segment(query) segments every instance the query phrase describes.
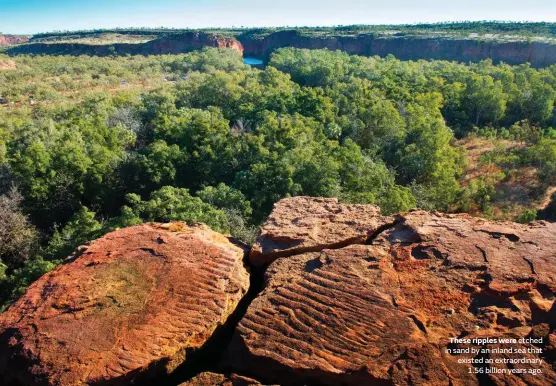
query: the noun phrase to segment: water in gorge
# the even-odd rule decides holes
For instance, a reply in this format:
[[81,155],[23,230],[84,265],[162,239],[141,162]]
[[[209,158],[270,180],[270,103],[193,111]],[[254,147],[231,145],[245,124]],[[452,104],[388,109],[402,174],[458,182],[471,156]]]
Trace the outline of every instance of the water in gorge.
[[256,65],[263,65],[263,60],[257,58],[251,57],[245,57],[244,60],[244,64],[247,65],[255,66]]

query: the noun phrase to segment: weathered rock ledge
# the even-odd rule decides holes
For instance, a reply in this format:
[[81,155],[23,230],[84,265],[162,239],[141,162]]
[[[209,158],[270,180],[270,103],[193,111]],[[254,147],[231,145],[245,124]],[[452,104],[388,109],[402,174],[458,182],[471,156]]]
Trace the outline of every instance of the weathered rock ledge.
[[[244,267],[244,251],[204,226],[147,224],[114,232],[92,243],[70,262],[39,279],[18,302],[0,316],[0,375],[24,384],[124,384],[166,374],[202,351],[227,319],[238,323],[227,327],[234,338],[217,343],[218,355],[210,356],[191,379],[178,379],[184,385],[478,385],[556,385],[556,223],[537,222],[526,225],[486,220],[465,215],[451,215],[419,211],[382,217],[378,208],[370,205],[344,205],[333,199],[294,197],[277,202],[246,262],[251,265],[251,291],[246,295],[249,277]],[[460,359],[499,359],[504,357],[542,359],[542,364],[520,366],[543,371],[536,374],[472,373]],[[469,344],[450,343],[450,338],[536,338],[538,343],[484,344],[472,348],[523,348],[527,354],[456,354],[447,350],[470,348]],[[512,364],[497,364],[498,369],[512,370]],[[10,372],[16,366],[22,371]]]
[[4,35],[0,34],[0,47],[4,46],[8,46],[25,43],[29,41],[29,38],[25,36],[8,35]]
[[[397,215],[394,219],[377,217],[371,225],[365,216],[373,210],[366,208],[359,217],[345,206],[335,203],[340,212],[348,211],[352,220],[334,227],[334,221],[322,223],[313,219],[320,218],[327,201],[296,197],[278,202],[250,256],[257,263],[262,260],[273,261],[266,271],[263,291],[253,302],[238,326],[229,351],[228,366],[235,371],[251,375],[263,381],[294,385],[314,384],[323,385],[403,385],[426,384],[434,385],[525,384],[548,385],[556,384],[556,373],[553,365],[556,337],[556,224],[541,222],[526,225],[493,222],[464,215],[447,215],[419,211]],[[469,365],[457,362],[463,356],[446,353],[452,337],[509,337],[522,338],[531,336],[541,337],[544,342],[537,347],[527,344],[515,344],[512,348],[543,348],[544,354],[526,354],[543,359],[542,374],[469,374]],[[348,222],[352,230],[367,226],[372,237],[363,242],[356,240],[350,245],[337,248],[337,232]],[[298,245],[310,245],[310,252],[291,255],[291,246],[281,242],[294,239]],[[373,224],[383,224],[377,232]],[[281,251],[290,257],[279,258]]]
[[30,54],[63,55],[72,55],[76,56],[80,55],[101,56],[124,55],[148,55],[179,54],[201,49],[206,47],[227,48],[234,49],[243,55],[243,46],[237,39],[221,36],[216,34],[200,32],[186,32],[171,35],[152,40],[144,43],[126,43],[100,44],[96,45],[81,43],[32,43],[22,44],[11,48],[7,51],[9,55]]
[[535,68],[548,67],[556,62],[556,44],[549,42],[506,41],[484,40],[469,38],[453,38],[413,36],[387,37],[376,37],[372,34],[362,34],[351,36],[308,36],[297,30],[285,30],[272,33],[262,38],[248,34],[238,36],[245,50],[245,55],[267,59],[275,49],[286,47],[309,49],[319,49],[340,50],[354,55],[386,57],[392,55],[401,60],[446,60],[464,62],[478,62],[483,60],[490,59],[495,63],[503,62],[513,65],[528,63]]
[[25,384],[73,385],[82,384],[127,384],[132,381],[142,381],[171,372],[201,349],[217,328],[224,324],[248,289],[249,276],[243,264],[244,251],[226,238],[203,225],[190,227],[177,223],[164,225],[146,224],[110,233],[79,251],[79,256],[42,277],[30,287],[25,295],[0,316],[0,379]]
[[251,263],[256,266],[261,266],[269,263],[277,258],[326,249],[340,248],[352,244],[364,244],[368,238],[394,222],[393,217],[381,216],[379,207],[368,205],[341,204],[334,198],[295,197],[291,199],[285,199],[275,205],[274,209],[260,231],[257,244],[252,247],[249,258]]

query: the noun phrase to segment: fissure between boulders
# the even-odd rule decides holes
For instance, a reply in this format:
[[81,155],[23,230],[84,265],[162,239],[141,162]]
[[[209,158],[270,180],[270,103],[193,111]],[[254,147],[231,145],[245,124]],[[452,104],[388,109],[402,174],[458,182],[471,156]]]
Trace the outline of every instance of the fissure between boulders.
[[[157,380],[157,384],[164,386],[174,386],[190,379],[203,372],[210,371],[214,372],[227,373],[226,369],[221,367],[220,363],[230,343],[237,326],[246,313],[248,308],[253,301],[263,291],[266,271],[271,263],[261,267],[257,267],[249,263],[248,253],[245,258],[245,264],[250,272],[250,285],[248,291],[226,322],[218,328],[201,348],[187,356],[187,361],[179,367],[171,374],[164,379]],[[374,231],[362,242],[355,239],[349,239],[339,243],[300,250],[295,250],[277,258],[285,258],[312,252],[321,252],[325,250],[342,249],[351,245],[370,245],[383,233],[399,224],[402,219],[396,218],[393,222],[385,224]],[[422,323],[414,320],[418,327],[426,334],[426,329]],[[242,374],[236,371],[239,375],[252,376],[252,374]]]

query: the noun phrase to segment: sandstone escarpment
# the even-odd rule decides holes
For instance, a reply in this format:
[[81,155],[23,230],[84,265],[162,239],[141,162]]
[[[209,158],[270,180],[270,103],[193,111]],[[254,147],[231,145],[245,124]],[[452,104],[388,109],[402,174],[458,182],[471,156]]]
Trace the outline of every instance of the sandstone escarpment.
[[243,54],[243,48],[240,42],[235,39],[212,34],[197,32],[188,32],[190,33],[177,34],[171,35],[145,43],[139,49],[139,53],[144,54],[174,54],[187,52],[201,49],[205,47],[228,48],[234,49]]
[[272,51],[284,47],[339,50],[352,54],[367,56],[379,56],[384,57],[390,54],[401,60],[447,60],[465,62],[476,62],[487,59],[492,59],[495,63],[502,62],[515,65],[529,62],[533,67],[540,68],[549,66],[556,63],[556,44],[539,42],[483,40],[459,38],[460,39],[442,38],[410,37],[376,37],[370,34],[363,34],[352,36],[306,36],[295,30],[276,32],[261,38],[248,35],[238,37],[244,47],[246,55],[268,59]]
[[6,35],[0,35],[0,46],[8,46],[25,43],[29,41],[29,38],[24,36]]
[[234,49],[243,55],[243,47],[240,42],[233,38],[229,38],[214,34],[199,32],[185,32],[187,33],[174,34],[139,44],[127,43],[120,43],[104,45],[97,45],[78,43],[33,43],[21,45],[8,50],[8,54],[37,54],[60,55],[84,55],[99,56],[122,55],[151,55],[174,54],[186,53],[206,47],[227,48]]
[[79,251],[79,256],[42,277],[30,287],[25,295],[0,316],[0,379],[28,384],[71,385],[82,384],[126,384],[171,372],[201,349],[217,328],[224,324],[248,289],[249,278],[243,264],[244,250],[233,244],[225,237],[204,226],[186,226],[180,223],[163,225],[142,225],[110,233]]
[[[422,211],[396,216],[396,221],[362,243],[331,249],[326,241],[320,244],[322,250],[278,258],[267,269],[263,291],[252,303],[238,327],[229,351],[229,365],[233,371],[249,374],[263,381],[293,385],[316,384],[334,385],[415,384],[449,385],[502,384],[523,385],[555,385],[553,334],[556,327],[556,225],[542,222],[525,225],[492,222],[463,215],[444,215]],[[457,362],[461,358],[472,359],[477,355],[449,353],[447,349],[458,348],[449,338],[523,338],[535,336],[543,340],[537,347],[529,343],[513,344],[513,349],[545,349],[542,354],[527,353],[525,357],[543,359],[537,367],[539,374],[476,374],[469,371],[471,365]],[[297,198],[279,202],[265,227],[283,224],[282,233],[276,227],[271,237],[263,232],[255,249],[272,260],[275,242],[298,233],[301,243],[311,241],[312,220],[305,231],[299,231],[298,224],[311,215],[298,205],[290,205]],[[493,360],[509,355],[490,354]],[[288,210],[300,213],[296,221]],[[486,344],[477,348],[493,348],[497,346]],[[308,208],[313,205],[307,198]]]

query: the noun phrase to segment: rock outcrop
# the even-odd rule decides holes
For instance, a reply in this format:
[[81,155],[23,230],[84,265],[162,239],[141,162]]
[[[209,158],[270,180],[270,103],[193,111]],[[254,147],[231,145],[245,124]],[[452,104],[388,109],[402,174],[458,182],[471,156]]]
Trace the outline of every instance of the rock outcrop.
[[482,40],[461,38],[455,39],[448,38],[402,37],[376,37],[371,34],[363,34],[351,36],[311,36],[305,35],[295,30],[286,30],[273,33],[263,37],[254,36],[247,34],[238,37],[245,49],[245,55],[268,59],[272,51],[284,47],[290,47],[312,49],[320,49],[341,50],[351,54],[366,56],[386,56],[390,54],[401,60],[416,60],[420,59],[433,60],[447,60],[465,62],[476,62],[487,59],[491,59],[496,63],[503,62],[515,65],[530,62],[533,67],[540,68],[549,66],[556,63],[556,44],[539,42]]
[[318,251],[327,248],[337,248],[353,244],[363,244],[376,232],[394,221],[391,217],[381,216],[379,207],[369,205],[352,205],[340,204],[336,198],[316,198],[300,196],[278,202],[260,232],[257,243],[251,250],[249,258],[251,263],[256,266],[267,264],[279,257],[289,256],[305,252]]
[[259,382],[250,378],[234,374],[228,376],[221,374],[209,372],[203,372],[186,382],[179,385],[180,386],[263,386]]
[[[239,324],[229,350],[228,365],[232,371],[253,376],[261,381],[295,385],[313,384],[326,385],[403,385],[426,384],[433,385],[524,384],[547,385],[556,384],[556,373],[553,366],[556,320],[556,224],[541,222],[526,225],[493,222],[464,215],[447,215],[417,211],[382,220],[373,207],[362,209],[359,216],[352,212],[356,230],[362,224],[388,224],[377,231],[372,225],[368,233],[375,235],[364,242],[355,239],[352,245],[332,245],[323,238],[314,238],[314,229],[327,229],[327,233],[334,235],[336,231],[333,221],[317,225],[313,218],[319,218],[327,201],[295,198],[280,201],[264,227],[256,247],[257,259],[275,260],[266,270],[264,287]],[[487,348],[524,349],[526,354],[501,355],[494,350],[489,354],[466,354],[469,344],[452,343],[449,338],[537,338],[536,343],[494,344],[474,345],[475,349]],[[496,368],[507,368],[507,373],[472,373],[470,364],[460,362],[486,357],[493,360],[515,357],[542,360],[538,365],[497,364]],[[292,234],[298,235],[298,245],[311,245],[311,252],[276,256],[276,245],[290,239]],[[509,373],[512,368],[534,368],[541,373]],[[372,222],[366,217],[373,214],[379,217]],[[348,210],[338,203],[335,210]],[[340,221],[338,232],[346,225]],[[478,364],[484,369],[490,365]]]
[[8,46],[20,44],[25,43],[29,41],[29,38],[25,36],[9,35],[0,35],[0,46]]
[[[181,386],[298,385],[556,385],[556,224],[540,221],[525,225],[474,218],[470,216],[418,211],[383,217],[376,206],[340,204],[336,199],[296,197],[277,202],[247,260],[243,249],[204,226],[147,224],[113,232],[77,251],[68,262],[33,283],[25,295],[0,316],[0,380],[26,385],[123,384],[143,382],[162,374],[162,379]],[[244,267],[245,259],[252,266],[251,278]],[[202,358],[201,366],[186,367]],[[163,376],[181,366],[170,378]]]
[[221,36],[216,34],[199,32],[185,32],[187,33],[173,34],[143,43],[120,43],[100,45],[96,45],[80,43],[31,43],[22,45],[9,49],[8,53],[12,55],[21,54],[73,55],[107,56],[116,55],[148,55],[179,54],[201,49],[205,47],[230,48],[236,50],[243,55],[243,46],[237,39]]
[[47,274],[31,285],[26,294],[0,316],[0,379],[27,384],[71,385],[82,384],[127,384],[170,372],[200,351],[218,327],[224,324],[248,289],[249,276],[244,266],[244,250],[205,226],[187,226],[181,223],[163,225],[147,224],[116,231],[80,249],[70,261]]
[[274,50],[285,47],[339,50],[355,55],[384,57],[390,54],[401,60],[446,60],[464,62],[478,62],[489,58],[495,63],[503,62],[513,65],[529,63],[535,68],[544,68],[556,63],[556,44],[550,42],[510,41],[484,40],[476,38],[459,38],[408,36],[376,36],[372,34],[364,34],[340,36],[316,36],[306,35],[297,30],[284,30],[261,36],[248,31],[234,38],[208,32],[193,31],[166,35],[145,43],[86,44],[82,43],[38,43],[25,37],[13,36],[0,37],[0,45],[18,45],[7,50],[9,54],[86,55],[96,56],[176,54],[188,52],[206,47],[232,48],[247,56],[260,58],[267,61]]

